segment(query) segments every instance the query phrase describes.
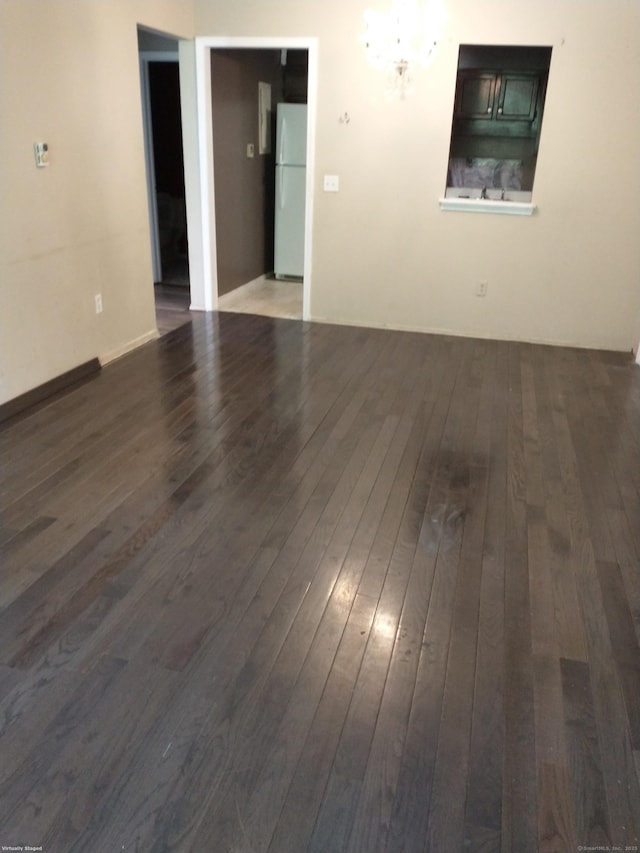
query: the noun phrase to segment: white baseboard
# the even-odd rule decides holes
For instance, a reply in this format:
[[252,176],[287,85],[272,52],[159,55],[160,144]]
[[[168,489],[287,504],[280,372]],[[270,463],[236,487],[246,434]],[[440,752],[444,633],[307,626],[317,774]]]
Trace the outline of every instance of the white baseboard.
[[158,330],[154,329],[145,334],[126,343],[117,348],[99,356],[100,364],[103,366],[116,359],[121,357],[131,351],[153,340],[156,340],[159,336]]
[[[479,331],[463,331],[439,327],[430,327],[396,324],[377,323],[373,321],[363,321],[329,318],[315,315],[309,318],[309,322],[315,322],[333,325],[337,325],[425,334],[438,335],[472,339],[521,343],[528,343],[547,346],[566,347],[588,350],[594,349],[628,353],[628,349],[615,349],[611,347],[594,343],[590,344],[572,340],[558,340],[534,337],[512,336],[504,334],[491,334]],[[640,364],[637,356],[636,361]]]

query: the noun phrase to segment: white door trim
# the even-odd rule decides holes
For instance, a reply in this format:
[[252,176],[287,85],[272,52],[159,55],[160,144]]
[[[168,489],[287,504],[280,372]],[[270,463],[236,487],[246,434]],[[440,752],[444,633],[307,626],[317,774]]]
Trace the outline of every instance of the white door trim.
[[192,265],[190,255],[190,270],[202,278],[198,281],[192,281],[192,307],[207,311],[215,310],[218,301],[217,256],[215,229],[215,189],[214,185],[210,50],[217,48],[250,49],[307,49],[308,56],[307,153],[303,293],[303,319],[310,319],[311,272],[314,194],[318,47],[318,38],[302,37],[196,37],[195,42],[195,58],[197,117],[197,153],[199,184],[197,195],[194,185],[187,186],[187,216],[198,211],[198,222],[188,223],[189,235],[198,230],[201,236],[201,264]]

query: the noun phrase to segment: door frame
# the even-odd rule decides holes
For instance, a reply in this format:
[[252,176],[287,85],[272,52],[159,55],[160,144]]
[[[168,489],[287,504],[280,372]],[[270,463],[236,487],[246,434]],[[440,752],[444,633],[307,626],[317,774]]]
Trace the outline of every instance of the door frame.
[[[181,77],[189,89],[189,75],[195,74],[195,110],[197,127],[184,127],[185,112],[183,106],[183,146],[185,150],[185,169],[191,288],[191,307],[195,310],[213,311],[218,307],[217,254],[215,226],[216,211],[213,160],[213,148],[210,53],[212,49],[303,49],[308,51],[307,115],[307,151],[303,291],[303,320],[310,319],[313,220],[315,172],[315,140],[317,93],[318,39],[309,37],[209,37],[195,37],[194,43],[180,42]],[[199,239],[191,239],[198,231]]]

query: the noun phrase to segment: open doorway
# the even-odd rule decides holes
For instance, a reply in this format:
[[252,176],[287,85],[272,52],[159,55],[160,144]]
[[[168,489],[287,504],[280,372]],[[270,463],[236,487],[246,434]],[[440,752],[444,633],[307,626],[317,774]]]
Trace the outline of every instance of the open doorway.
[[[276,52],[281,63],[283,51],[303,51],[306,59],[307,121],[304,214],[304,263],[302,279],[302,319],[309,319],[313,198],[317,72],[317,39],[303,38],[200,37],[195,39],[193,58],[196,74],[197,127],[192,128],[197,134],[197,154],[193,143],[188,146],[187,169],[187,206],[192,226],[191,283],[192,307],[203,310],[220,309],[218,253],[224,250],[218,236],[217,219],[235,215],[235,203],[231,206],[222,204],[218,196],[218,175],[214,173],[214,162],[218,153],[214,136],[213,93],[215,83],[212,62],[213,51],[222,49],[227,52],[251,50]],[[248,138],[237,139],[234,150],[244,158],[250,158],[249,144],[257,145]],[[272,117],[277,102],[272,90]],[[254,125],[258,125],[256,108]],[[255,279],[248,282],[248,286],[255,284]]]
[[[213,160],[215,192],[215,222],[217,254],[217,290],[219,310],[301,319],[303,306],[306,123],[308,74],[308,50],[271,48],[216,48],[210,53]],[[297,157],[294,165],[281,165],[292,151]]]
[[138,34],[149,213],[156,319],[159,332],[163,334],[189,321],[190,290],[182,128],[177,38],[139,28]]

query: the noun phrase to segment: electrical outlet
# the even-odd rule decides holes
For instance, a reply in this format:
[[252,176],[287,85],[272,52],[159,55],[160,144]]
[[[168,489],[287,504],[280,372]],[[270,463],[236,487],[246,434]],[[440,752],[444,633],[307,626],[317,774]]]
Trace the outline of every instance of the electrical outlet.
[[98,314],[102,313],[103,309],[102,298],[101,294],[96,294],[95,297],[95,313]]
[[480,297],[484,297],[487,295],[488,283],[487,281],[478,281],[476,287],[476,296]]

